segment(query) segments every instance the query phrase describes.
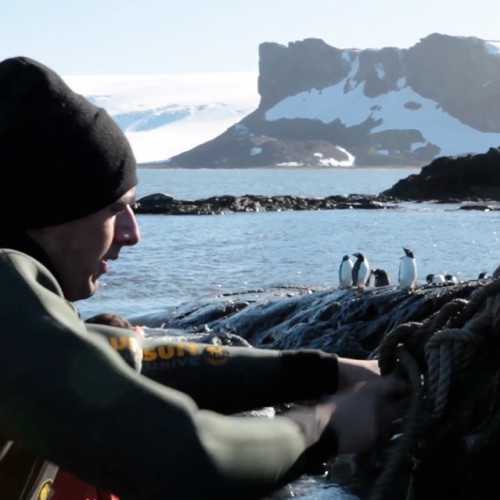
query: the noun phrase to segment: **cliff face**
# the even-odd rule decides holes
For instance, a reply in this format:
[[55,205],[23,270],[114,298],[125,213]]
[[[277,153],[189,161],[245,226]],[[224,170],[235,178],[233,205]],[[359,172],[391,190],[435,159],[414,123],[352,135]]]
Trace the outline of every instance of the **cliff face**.
[[338,83],[348,76],[350,65],[343,57],[343,51],[330,46],[318,39],[307,39],[301,42],[290,43],[287,47],[274,43],[264,43],[259,46],[259,71],[258,88],[261,98],[260,109],[267,109],[285,98],[313,88],[325,88]]
[[171,166],[188,167],[221,167],[282,166],[423,165],[440,156],[481,153],[500,144],[500,59],[499,44],[478,39],[431,34],[409,49],[385,48],[377,50],[337,49],[318,39],[309,39],[284,45],[266,42],[259,46],[259,71],[258,88],[261,100],[256,110],[215,139],[170,159]]
[[407,51],[405,55],[405,72],[408,84],[417,93],[438,103],[444,111],[469,126],[484,132],[500,132],[500,103],[498,99],[500,91],[500,58],[497,53],[490,51],[484,41],[474,38],[459,38],[433,34]]

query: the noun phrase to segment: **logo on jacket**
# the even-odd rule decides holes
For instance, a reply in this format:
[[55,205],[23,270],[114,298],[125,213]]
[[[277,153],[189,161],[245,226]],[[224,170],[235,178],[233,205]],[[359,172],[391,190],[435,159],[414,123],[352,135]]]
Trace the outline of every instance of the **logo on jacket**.
[[229,352],[222,347],[216,346],[207,346],[203,351],[203,359],[210,364],[215,366],[219,366],[225,363],[229,357]]
[[37,500],[49,500],[52,498],[53,494],[52,486],[53,482],[52,479],[49,479],[44,482],[41,486],[39,492]]

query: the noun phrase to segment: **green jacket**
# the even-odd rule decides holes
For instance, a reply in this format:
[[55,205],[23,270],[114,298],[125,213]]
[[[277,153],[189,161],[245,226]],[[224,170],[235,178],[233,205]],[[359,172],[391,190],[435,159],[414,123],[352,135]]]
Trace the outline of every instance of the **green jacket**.
[[[223,415],[289,401],[315,398],[335,390],[337,382],[336,356],[314,351],[278,351],[194,344],[164,344],[139,337],[132,331],[107,326],[85,324],[74,305],[64,299],[60,286],[48,269],[32,257],[14,250],[0,249],[0,330],[2,345],[0,352],[0,429],[3,435],[36,456],[48,460],[90,482],[115,493],[123,499],[234,499],[259,498],[291,481],[335,451],[336,437],[317,423],[315,413],[306,409],[272,419]],[[9,469],[0,452],[0,489],[2,472]]]

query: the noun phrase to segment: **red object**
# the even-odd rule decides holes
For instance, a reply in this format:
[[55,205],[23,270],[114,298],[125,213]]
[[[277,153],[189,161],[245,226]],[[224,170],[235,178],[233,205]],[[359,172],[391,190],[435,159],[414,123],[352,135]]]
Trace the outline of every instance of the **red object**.
[[99,489],[81,480],[75,476],[63,470],[59,469],[52,484],[50,500],[119,500],[120,497]]

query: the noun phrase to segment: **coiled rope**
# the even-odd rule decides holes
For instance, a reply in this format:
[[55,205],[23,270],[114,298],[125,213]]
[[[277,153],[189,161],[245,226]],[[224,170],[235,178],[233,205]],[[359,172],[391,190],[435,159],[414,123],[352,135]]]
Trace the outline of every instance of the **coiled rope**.
[[[382,374],[396,373],[403,374],[408,380],[412,389],[408,413],[404,421],[402,434],[392,450],[385,468],[375,483],[369,500],[381,500],[388,497],[387,493],[403,462],[407,460],[419,439],[442,418],[449,401],[449,396],[454,378],[469,368],[479,347],[492,337],[500,332],[500,278],[490,283],[474,291],[469,300],[463,299],[453,299],[423,322],[410,322],[397,326],[387,334],[379,349],[379,363]],[[480,442],[485,442],[491,434],[500,434],[500,412],[489,424],[486,435]]]

